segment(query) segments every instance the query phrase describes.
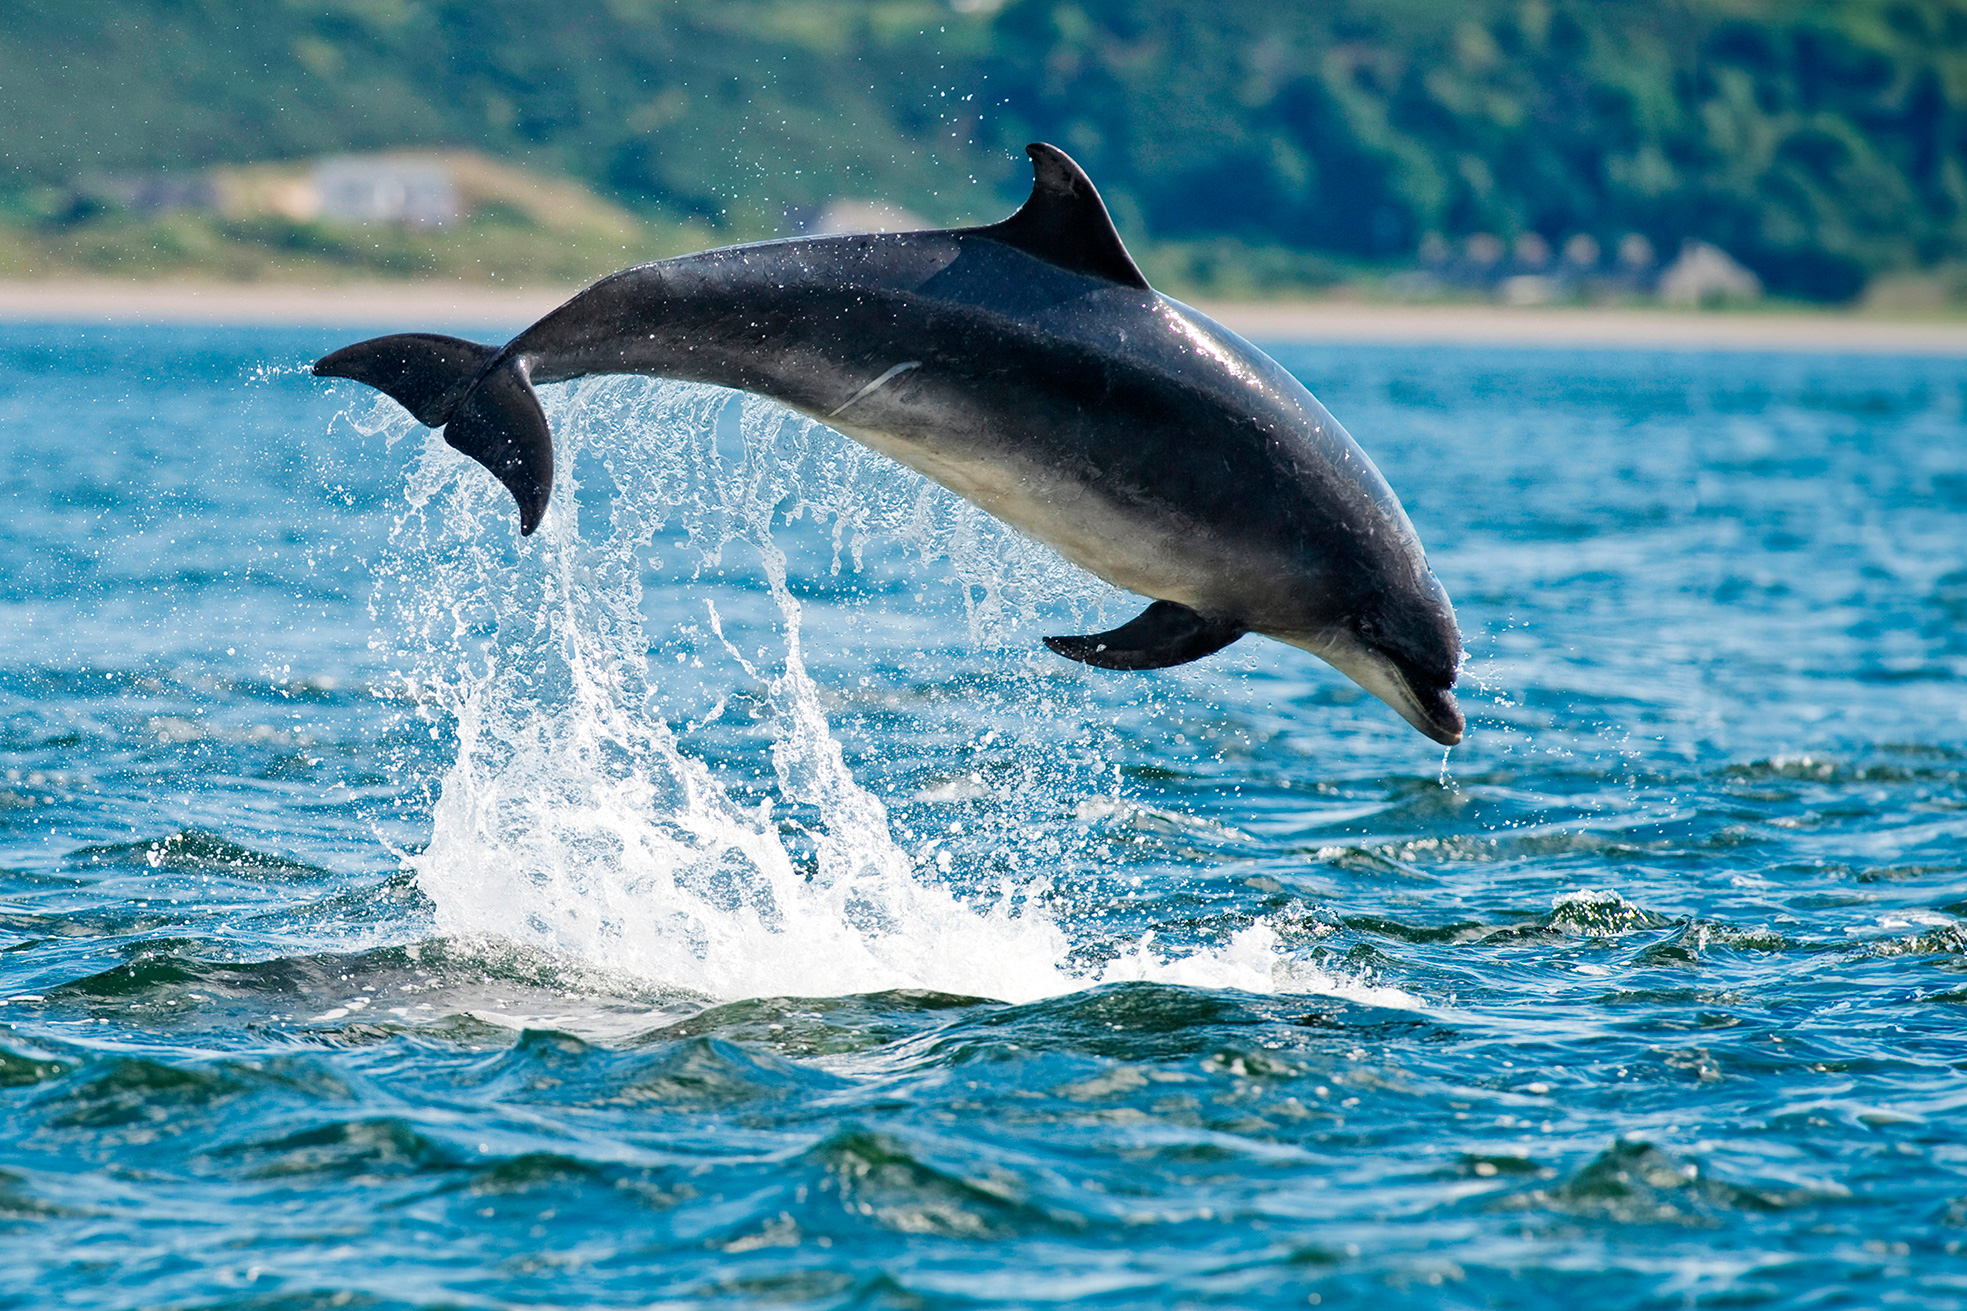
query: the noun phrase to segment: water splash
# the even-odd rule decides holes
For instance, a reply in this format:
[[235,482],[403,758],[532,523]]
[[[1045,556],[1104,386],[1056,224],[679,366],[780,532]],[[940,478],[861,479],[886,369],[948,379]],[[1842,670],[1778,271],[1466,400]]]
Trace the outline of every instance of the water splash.
[[[411,476],[408,507],[396,524],[371,610],[431,734],[454,725],[458,752],[440,784],[429,846],[410,861],[445,933],[508,939],[709,996],[828,995],[913,986],[1020,1001],[1111,980],[1144,978],[1259,989],[1338,987],[1319,971],[1292,970],[1269,927],[1257,924],[1216,949],[1166,960],[1144,939],[1092,976],[1067,968],[1072,941],[1043,904],[1050,886],[1033,871],[958,893],[943,853],[919,863],[897,840],[886,805],[849,770],[802,648],[803,612],[773,530],[805,517],[831,529],[834,571],[860,566],[869,541],[902,541],[960,588],[973,644],[1000,644],[1060,595],[1084,611],[1099,605],[1099,587],[978,511],[820,426],[753,397],[735,403],[741,447],[729,437],[731,393],[681,384],[596,378],[546,397],[558,438],[559,487],[533,549],[516,549],[504,491],[431,434]],[[660,534],[695,560],[699,578],[737,544],[754,554],[778,617],[778,648],[756,666],[733,643],[707,589],[701,601],[719,643],[761,690],[771,741],[771,780],[723,779],[679,738],[651,659],[667,669],[688,655],[678,637],[644,632],[644,570]],[[1038,802],[1069,814],[1052,796],[1000,797],[1008,835]],[[606,506],[607,531],[584,536],[581,521]]]

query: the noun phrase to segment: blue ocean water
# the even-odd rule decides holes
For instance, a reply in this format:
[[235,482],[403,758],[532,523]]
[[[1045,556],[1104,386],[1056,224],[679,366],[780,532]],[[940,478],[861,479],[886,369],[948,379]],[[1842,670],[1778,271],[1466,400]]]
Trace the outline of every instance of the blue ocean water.
[[28,1307],[1967,1306],[1967,361],[1371,347],[1278,348],[1384,469],[1423,535],[1467,634],[1470,740],[1447,756],[1313,658],[1257,639],[1173,672],[1115,676],[1052,658],[1037,637],[1122,620],[1134,607],[965,506],[826,431],[712,390],[621,379],[548,389],[564,468],[552,516],[524,543],[494,483],[373,394],[304,377],[303,363],[360,331],[0,327],[0,625],[0,1305]]

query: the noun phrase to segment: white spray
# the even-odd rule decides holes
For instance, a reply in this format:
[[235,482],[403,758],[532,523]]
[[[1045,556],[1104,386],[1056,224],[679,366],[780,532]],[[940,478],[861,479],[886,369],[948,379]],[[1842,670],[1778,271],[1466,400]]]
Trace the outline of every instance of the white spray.
[[[721,453],[716,428],[732,393],[699,386],[607,377],[547,391],[560,471],[554,501],[532,548],[514,547],[509,500],[494,481],[431,434],[415,467],[373,607],[380,631],[425,718],[455,722],[457,757],[441,781],[429,846],[411,862],[446,934],[514,940],[709,996],[830,995],[912,986],[1019,1001],[1117,979],[1151,978],[1213,986],[1334,988],[1333,980],[1280,959],[1273,930],[1259,923],[1212,950],[1165,962],[1142,944],[1090,978],[1067,968],[1068,935],[1038,907],[1038,879],[966,902],[896,843],[886,806],[850,773],[803,658],[801,615],[772,526],[805,513],[832,524],[836,570],[876,538],[908,542],[962,587],[973,643],[994,644],[1035,614],[1035,597],[1066,595],[1091,610],[1102,589],[1043,550],[830,430],[751,397],[741,402],[742,456]],[[783,624],[776,671],[761,674],[727,641],[743,670],[767,682],[776,795],[749,806],[681,745],[664,714],[643,623],[643,565],[659,532],[711,564],[735,541],[753,547]],[[582,536],[579,472],[599,465],[609,482],[607,535]],[[803,864],[780,829],[790,809],[820,816]],[[360,426],[399,438],[413,427],[383,402]],[[1347,987],[1398,1004],[1404,993]],[[706,594],[710,625],[726,636]]]

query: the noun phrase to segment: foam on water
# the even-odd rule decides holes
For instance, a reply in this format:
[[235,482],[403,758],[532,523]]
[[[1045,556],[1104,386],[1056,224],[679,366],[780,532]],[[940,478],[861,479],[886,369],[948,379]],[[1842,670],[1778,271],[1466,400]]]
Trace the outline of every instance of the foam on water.
[[[850,773],[803,655],[801,612],[773,526],[805,514],[832,525],[836,570],[872,537],[902,537],[962,588],[973,642],[990,643],[1035,614],[1035,599],[1068,595],[1085,609],[1100,595],[1092,582],[970,507],[821,426],[749,397],[739,403],[743,453],[720,450],[717,424],[731,393],[680,384],[597,378],[547,395],[557,439],[558,489],[535,546],[515,552],[506,493],[432,433],[411,478],[410,507],[397,523],[372,610],[432,734],[454,723],[458,754],[442,780],[429,846],[410,861],[445,933],[508,939],[709,996],[832,995],[909,987],[1024,1001],[1108,981],[1147,979],[1250,990],[1341,991],[1381,1005],[1414,1005],[1407,993],[1350,983],[1288,958],[1271,926],[1258,922],[1213,948],[1167,958],[1149,935],[1092,975],[1068,967],[1069,933],[1039,904],[1046,885],[1036,874],[966,898],[944,881],[947,868],[911,856],[895,838],[886,805]],[[780,617],[778,647],[761,667],[726,640],[732,671],[766,684],[775,795],[747,805],[677,738],[642,621],[643,568],[658,532],[677,536],[708,566],[735,543],[751,547]],[[607,531],[585,536],[581,510],[598,502],[577,476],[598,468],[607,480]],[[1007,836],[1037,798],[997,796]],[[411,430],[385,403],[366,426]],[[726,635],[706,587],[705,608],[719,639]],[[818,825],[790,825],[792,811],[819,816]]]

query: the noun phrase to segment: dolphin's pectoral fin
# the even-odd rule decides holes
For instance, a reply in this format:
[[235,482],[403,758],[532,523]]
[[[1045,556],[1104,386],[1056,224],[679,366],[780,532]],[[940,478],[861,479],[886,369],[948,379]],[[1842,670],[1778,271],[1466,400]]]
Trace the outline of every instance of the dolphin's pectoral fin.
[[539,524],[550,496],[554,472],[551,432],[521,360],[509,357],[504,363],[484,374],[459,402],[444,429],[445,442],[488,468],[513,494],[519,506],[522,535],[530,535]]
[[1240,638],[1247,630],[1237,624],[1212,619],[1178,603],[1158,600],[1132,622],[1102,634],[1043,638],[1045,645],[1059,655],[1096,667],[1118,670],[1146,670],[1176,666],[1208,656]]
[[1064,151],[1045,143],[1032,143],[1026,149],[1034,164],[1034,187],[1026,203],[1007,220],[970,231],[1017,248],[1037,258],[1072,271],[1142,290],[1152,290],[1125,247],[1090,178]]

